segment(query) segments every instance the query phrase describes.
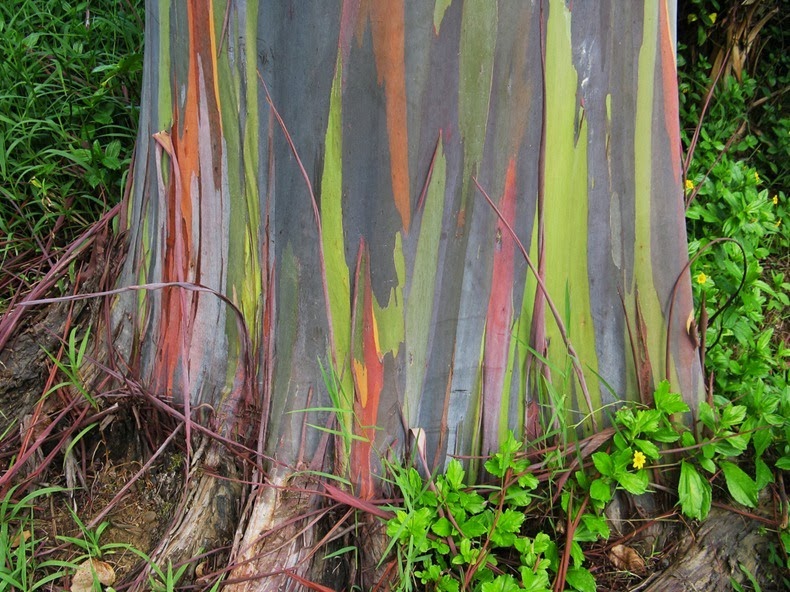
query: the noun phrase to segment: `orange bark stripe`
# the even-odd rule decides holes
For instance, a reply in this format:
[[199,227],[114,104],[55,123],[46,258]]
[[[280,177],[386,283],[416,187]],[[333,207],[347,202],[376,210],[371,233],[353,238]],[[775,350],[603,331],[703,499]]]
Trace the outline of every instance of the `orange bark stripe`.
[[387,128],[389,140],[391,176],[393,194],[396,207],[401,217],[404,231],[408,232],[410,221],[410,189],[408,155],[407,108],[405,74],[404,25],[404,11],[403,0],[371,0],[370,13],[375,61],[379,80],[385,87]]
[[361,241],[357,264],[354,300],[353,338],[355,342],[352,348],[354,353],[352,367],[356,394],[354,402],[355,432],[362,438],[353,440],[351,451],[351,463],[352,481],[360,486],[359,496],[364,499],[370,499],[374,496],[373,478],[371,465],[380,397],[384,382],[383,377],[384,367],[378,343],[377,326],[374,314],[373,296],[370,284],[369,259],[365,242]]

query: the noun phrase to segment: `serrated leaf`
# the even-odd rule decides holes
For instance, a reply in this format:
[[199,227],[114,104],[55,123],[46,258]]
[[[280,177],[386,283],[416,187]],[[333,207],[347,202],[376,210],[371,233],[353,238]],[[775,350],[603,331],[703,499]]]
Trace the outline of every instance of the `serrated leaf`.
[[770,429],[766,429],[762,427],[753,432],[752,441],[755,451],[755,456],[760,457],[772,442],[774,440]]
[[495,529],[502,532],[513,533],[518,532],[525,518],[525,514],[511,509],[506,509],[499,517],[496,521]]
[[728,429],[743,422],[745,418],[747,409],[742,405],[727,405],[722,412],[720,422],[720,427],[723,429]]
[[654,394],[654,401],[656,409],[668,415],[679,413],[684,413],[689,411],[689,407],[682,399],[681,395],[676,393],[669,393],[670,386],[668,381],[664,380],[659,385]]
[[603,538],[608,539],[610,535],[610,530],[606,520],[604,517],[591,514],[584,514],[582,517],[582,522],[590,531]]
[[430,527],[433,533],[441,537],[446,537],[450,535],[453,529],[451,522],[445,517],[441,517]]
[[750,434],[746,433],[742,434],[735,434],[731,432],[724,432],[725,439],[716,442],[714,446],[716,451],[721,455],[730,457],[740,455],[747,449],[750,438]]
[[735,464],[727,461],[723,461],[718,463],[724,474],[726,483],[729,491],[734,500],[749,507],[756,507],[757,503],[758,489],[756,483],[741,469]]
[[459,502],[463,509],[472,514],[478,514],[484,510],[485,506],[485,499],[480,495],[476,493],[469,493],[461,491],[463,492],[459,492]]
[[621,487],[630,493],[636,495],[640,495],[646,492],[649,482],[648,476],[646,470],[641,470],[635,473],[631,473],[626,471],[619,473],[615,477]]
[[611,489],[611,484],[603,479],[595,479],[590,486],[590,497],[596,500],[604,502],[608,502],[612,498]]
[[464,535],[468,538],[474,538],[482,535],[489,531],[490,526],[490,522],[486,519],[485,515],[476,515],[467,520],[459,525]]
[[482,592],[516,592],[520,589],[518,584],[514,578],[508,574],[506,574],[497,576],[492,582],[484,582],[481,587]]
[[539,484],[539,481],[537,477],[531,473],[526,473],[519,476],[518,481],[519,486],[524,489],[533,490],[537,488]]
[[610,456],[610,455],[604,452],[597,452],[592,454],[593,463],[600,474],[606,476],[611,476],[614,471],[614,465]]
[[694,519],[703,520],[708,514],[710,510],[712,494],[710,484],[700,476],[695,467],[685,461],[681,461],[681,472],[678,486],[679,500],[683,513],[687,516]]
[[635,436],[639,433],[650,433],[656,431],[659,427],[662,416],[661,417],[661,412],[654,409],[649,409],[647,410],[641,410],[637,412],[635,424],[633,430],[633,436]]
[[648,440],[636,439],[633,444],[640,450],[649,458],[653,460],[657,460],[660,456],[659,450],[657,446],[652,442]]
[[461,463],[456,459],[452,459],[448,464],[445,476],[448,482],[452,488],[458,490],[463,487],[463,481],[465,476],[465,472]]
[[527,506],[532,500],[532,496],[526,491],[517,486],[511,486],[507,491],[505,500],[509,505],[520,507]]

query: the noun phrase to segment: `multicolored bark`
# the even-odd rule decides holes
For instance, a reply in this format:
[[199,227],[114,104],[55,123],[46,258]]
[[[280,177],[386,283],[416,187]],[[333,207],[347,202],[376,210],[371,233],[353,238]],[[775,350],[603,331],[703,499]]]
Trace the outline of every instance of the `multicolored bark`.
[[[644,396],[664,373],[693,405],[702,393],[697,355],[683,325],[692,307],[689,277],[683,276],[674,303],[670,295],[686,261],[673,41],[666,0],[635,2],[539,2],[342,0],[310,3],[189,1],[161,2],[148,8],[144,100],[133,196],[128,212],[130,251],[121,283],[196,282],[229,297],[240,309],[249,339],[249,354],[234,314],[217,298],[174,288],[121,299],[114,308],[124,350],[152,389],[200,411],[193,416],[231,434],[254,438],[253,416],[267,421],[260,449],[283,466],[295,467],[318,453],[326,426],[334,414],[340,431],[354,436],[337,442],[340,455],[324,454],[324,470],[341,472],[366,498],[375,494],[382,456],[401,454],[414,429],[425,431],[429,460],[442,465],[447,455],[488,453],[507,429],[535,432],[536,410],[550,406],[540,377],[550,377],[572,423],[602,423],[605,404]],[[574,373],[557,319],[546,296],[560,313],[589,391],[588,402]],[[547,297],[528,268],[504,222],[511,226],[542,274]],[[340,396],[330,402],[320,366],[335,372]],[[499,205],[501,220],[483,198],[477,184]]]

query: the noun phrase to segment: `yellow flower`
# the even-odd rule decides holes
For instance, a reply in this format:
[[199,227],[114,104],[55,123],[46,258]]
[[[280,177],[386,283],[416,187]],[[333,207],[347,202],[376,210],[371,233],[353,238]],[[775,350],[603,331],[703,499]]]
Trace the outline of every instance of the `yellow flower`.
[[645,455],[640,451],[635,451],[633,458],[633,467],[638,470],[642,469],[645,465],[646,459]]
[[707,277],[705,273],[704,272],[700,272],[696,278],[697,283],[701,285],[706,283],[707,279]]
[[781,224],[782,220],[780,219],[778,219],[775,224],[775,228],[776,227],[778,228]]
[[778,203],[778,196],[776,195],[772,197],[772,203],[775,205],[779,204]]
[[685,182],[685,187],[686,191],[690,191],[694,189],[694,184],[692,180],[688,179],[686,179]]
[[758,172],[755,171],[754,174],[755,182],[758,183],[760,182],[760,178]]

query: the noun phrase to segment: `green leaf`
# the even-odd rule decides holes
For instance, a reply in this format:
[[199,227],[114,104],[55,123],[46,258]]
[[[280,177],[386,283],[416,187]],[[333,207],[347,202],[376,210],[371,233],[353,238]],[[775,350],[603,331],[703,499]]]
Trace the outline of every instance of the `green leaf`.
[[720,421],[720,427],[723,429],[728,429],[743,422],[745,418],[747,409],[742,405],[729,405],[723,409]]
[[496,530],[511,533],[518,532],[526,517],[524,513],[510,509],[506,509],[499,517],[495,526]]
[[[490,520],[486,514],[473,516],[459,525],[463,534],[468,538],[475,538],[481,536],[489,531],[490,527]],[[488,514],[490,517],[490,513],[486,513]]]
[[532,500],[532,495],[517,485],[515,485],[508,488],[506,493],[505,502],[513,506],[521,507],[529,505]]
[[708,472],[712,474],[716,472],[717,468],[715,463],[711,459],[703,457],[698,458],[699,463],[701,467]]
[[786,455],[776,461],[775,466],[782,470],[790,470],[790,456]]
[[689,411],[689,407],[682,399],[680,394],[669,392],[670,386],[669,382],[664,379],[659,385],[654,394],[654,400],[656,409],[668,415],[679,413],[684,413]]
[[772,472],[765,461],[758,457],[755,461],[755,480],[758,490],[762,490],[767,484],[774,482],[774,478]]
[[648,440],[638,439],[634,439],[634,445],[639,449],[649,458],[653,460],[657,460],[660,456],[658,447],[652,442]]
[[640,433],[651,433],[659,429],[659,427],[662,417],[661,412],[654,409],[650,409],[648,410],[641,410],[637,412],[635,425],[632,431],[634,437]]
[[699,420],[706,426],[711,430],[715,430],[716,424],[714,412],[707,402],[701,401],[698,407]]
[[522,566],[520,570],[522,581],[523,590],[526,592],[550,592],[550,583],[548,574],[545,570],[533,571],[532,567]]
[[465,472],[461,463],[456,459],[452,459],[448,464],[446,472],[446,479],[453,489],[460,490],[463,486],[463,481],[465,476]]
[[484,510],[486,503],[484,498],[480,495],[476,493],[470,493],[461,491],[459,494],[459,502],[463,509],[472,514],[478,514]]
[[445,537],[449,536],[452,532],[453,528],[451,522],[445,517],[441,517],[430,527],[433,533],[441,537]]
[[719,465],[724,474],[728,489],[733,499],[740,503],[749,507],[756,507],[757,503],[757,496],[759,491],[755,482],[741,469],[736,464],[726,461],[721,461]]
[[580,592],[596,592],[596,583],[594,578],[590,572],[586,568],[578,567],[573,567],[568,569],[566,576],[566,582],[572,586],[576,590]]
[[651,438],[657,442],[668,443],[676,442],[681,437],[679,433],[675,430],[671,428],[661,428],[651,434]]
[[592,459],[595,466],[601,475],[608,476],[612,475],[614,471],[614,466],[610,455],[604,452],[597,452],[592,454]]
[[622,487],[631,494],[640,495],[646,492],[649,482],[647,471],[641,469],[640,471],[633,473],[625,471],[617,474],[615,478]]
[[537,477],[531,473],[526,473],[519,476],[518,480],[518,484],[522,489],[532,490],[536,489],[539,485],[539,481]]
[[460,586],[460,582],[451,576],[449,575],[444,575],[441,580],[439,584],[439,590],[442,592],[459,592]]
[[731,432],[723,432],[724,439],[716,442],[714,445],[715,451],[722,455],[730,457],[740,455],[747,449],[750,438],[750,434],[746,433],[742,434],[735,434]]
[[712,499],[712,494],[710,484],[700,476],[695,467],[685,461],[681,461],[681,472],[678,486],[679,500],[683,513],[688,517],[700,520],[704,519],[709,513]]
[[520,589],[516,580],[508,574],[498,575],[493,581],[483,583],[482,588],[482,592],[516,592]]
[[752,435],[752,441],[755,451],[755,456],[760,457],[772,442],[774,440],[770,429],[765,429],[765,426],[760,426]]
[[604,502],[608,502],[612,498],[610,480],[598,479],[592,481],[590,488],[590,497],[596,500]]
[[694,436],[691,431],[684,431],[681,437],[681,442],[682,446],[687,448],[695,445],[696,443]]
[[605,517],[592,514],[584,514],[582,517],[582,522],[587,529],[604,539],[608,539],[610,535],[610,531]]
[[574,563],[574,566],[579,567],[582,565],[585,559],[584,553],[581,547],[578,542],[572,541],[570,553]]

